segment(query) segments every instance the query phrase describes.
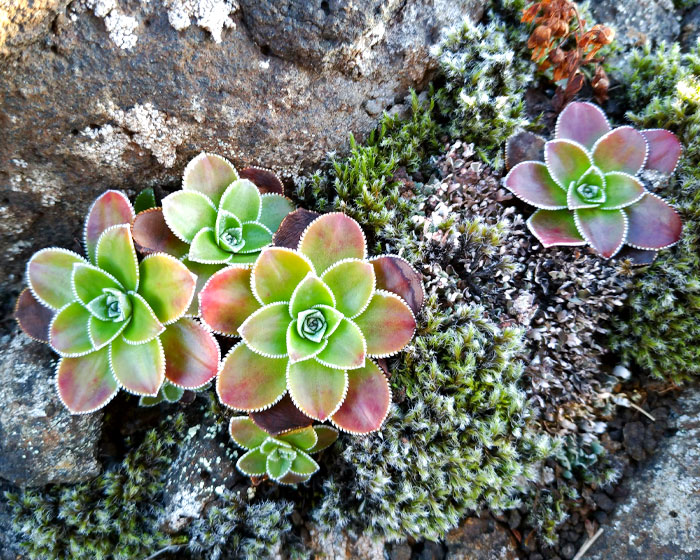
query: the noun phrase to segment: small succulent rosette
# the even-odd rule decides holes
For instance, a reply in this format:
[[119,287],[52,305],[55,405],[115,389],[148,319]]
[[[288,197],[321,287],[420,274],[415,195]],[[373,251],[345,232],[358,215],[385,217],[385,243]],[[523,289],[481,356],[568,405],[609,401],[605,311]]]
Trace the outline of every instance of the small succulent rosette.
[[544,145],[544,161],[525,161],[514,166],[504,180],[505,186],[519,198],[538,209],[527,222],[529,229],[545,247],[557,245],[589,245],[603,258],[612,258],[626,244],[637,249],[655,251],[669,247],[678,242],[682,231],[682,222],[677,212],[659,196],[647,191],[637,175],[646,168],[667,175],[673,173],[682,151],[680,142],[672,132],[659,129],[639,131],[629,126],[612,129],[604,113],[593,104],[582,102],[569,103],[559,116],[554,139]]
[[184,317],[194,295],[196,278],[182,262],[167,254],[155,253],[138,262],[130,230],[134,211],[127,197],[118,191],[107,191],[95,201],[86,219],[84,238],[87,259],[69,250],[58,248],[43,249],[34,254],[27,266],[28,289],[21,293],[16,306],[16,316],[22,329],[35,339],[46,342],[61,356],[57,369],[56,383],[61,400],[72,413],[88,413],[101,408],[114,397],[120,388],[137,395],[156,397],[165,386],[171,399],[183,389],[196,389],[210,382],[216,374],[220,355],[218,343],[209,331],[192,318]]
[[[273,172],[255,167],[248,167],[238,172],[228,160],[220,156],[203,152],[188,163],[183,174],[182,189],[164,197],[161,207],[151,208],[139,213],[134,220],[133,234],[138,250],[145,254],[152,252],[165,252],[182,259],[191,271],[198,276],[197,293],[212,274],[229,264],[235,263],[251,265],[256,260],[262,249],[270,244],[274,233],[282,221],[294,208],[292,201],[284,196],[283,184]],[[189,312],[194,315],[198,314],[196,297]]]
[[235,443],[247,451],[237,460],[237,468],[244,474],[251,477],[266,477],[279,483],[292,485],[305,482],[320,468],[311,455],[319,452],[333,444],[338,436],[338,431],[329,426],[320,425],[303,427],[279,435],[273,436],[260,428],[249,417],[233,417],[230,422],[230,433]]
[[[251,412],[265,410],[276,404],[288,393],[298,409],[314,420],[331,422],[342,430],[353,433],[367,433],[379,429],[388,413],[391,397],[388,380],[374,359],[392,356],[404,348],[412,339],[416,326],[414,312],[406,301],[418,301],[416,311],[423,302],[422,284],[416,272],[402,259],[389,255],[368,260],[364,234],[357,222],[341,213],[330,213],[314,219],[302,233],[296,250],[274,245],[263,250],[252,268],[234,265],[218,272],[209,279],[199,296],[202,319],[214,332],[243,338],[222,361],[216,387],[221,402],[237,410]],[[277,234],[284,233],[285,223]]]

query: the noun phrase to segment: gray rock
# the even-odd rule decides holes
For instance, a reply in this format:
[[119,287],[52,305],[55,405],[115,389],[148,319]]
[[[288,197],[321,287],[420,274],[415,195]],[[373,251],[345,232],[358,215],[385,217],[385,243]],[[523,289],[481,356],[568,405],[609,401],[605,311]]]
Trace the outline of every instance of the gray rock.
[[632,479],[629,486],[630,496],[617,507],[610,524],[603,527],[604,532],[586,555],[587,560],[608,560],[612,558],[623,560],[674,560],[678,559],[691,560],[700,559],[700,452],[700,387],[687,389],[679,400],[679,411],[675,421],[678,431],[674,436],[663,441],[655,455]]
[[681,33],[680,42],[683,50],[687,51],[696,46],[698,41],[700,38],[700,6],[697,6],[685,14],[681,23]]
[[0,275],[0,290],[17,290],[26,258],[35,250],[52,244],[79,250],[82,220],[92,200],[108,187],[132,192],[147,186],[178,186],[185,163],[202,150],[220,153],[240,165],[264,165],[289,176],[322,160],[328,151],[347,149],[350,132],[362,139],[375,125],[381,111],[403,101],[410,87],[425,87],[437,66],[429,48],[439,40],[441,29],[467,18],[480,19],[486,0],[411,0],[359,3],[294,0],[169,0],[163,3],[134,0],[75,0],[66,8],[64,0],[18,1],[0,12],[14,22],[0,37],[0,125],[3,137],[0,150],[0,247],[7,260]]
[[446,537],[447,554],[445,560],[518,560],[517,546],[515,540],[505,527],[490,518],[475,518],[469,518],[458,528],[450,532]]
[[17,489],[0,481],[0,560],[17,560],[22,557],[21,554],[20,542],[18,541],[19,535],[12,528],[12,514],[8,503],[4,496],[5,491],[12,491]]
[[51,483],[73,483],[91,478],[99,474],[101,466],[96,458],[101,431],[102,413],[76,416],[70,414],[61,403],[56,393],[54,382],[55,359],[49,348],[20,334],[13,337],[7,335],[0,338],[0,417],[0,476],[18,486],[39,486]]
[[680,19],[673,4],[673,0],[640,0],[625,2],[617,0],[601,0],[589,3],[592,14],[597,22],[609,25],[615,29],[617,42],[626,47],[642,45],[647,39],[654,42],[667,41],[676,41],[680,32]]

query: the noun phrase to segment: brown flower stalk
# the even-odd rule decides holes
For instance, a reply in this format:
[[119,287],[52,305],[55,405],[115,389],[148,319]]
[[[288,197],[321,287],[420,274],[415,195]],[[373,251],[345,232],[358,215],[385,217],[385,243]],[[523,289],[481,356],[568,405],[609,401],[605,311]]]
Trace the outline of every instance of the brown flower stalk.
[[565,85],[558,85],[553,101],[555,108],[558,112],[574,98],[584,85],[586,76],[583,70],[587,67],[594,67],[591,83],[596,99],[600,104],[608,98],[609,80],[602,66],[603,59],[597,55],[603,47],[612,43],[615,33],[611,28],[598,24],[589,29],[586,28],[586,21],[582,19],[575,3],[569,0],[541,0],[533,2],[524,9],[521,22],[535,24],[527,45],[532,51],[532,60],[538,63],[541,71],[552,70],[552,77],[555,82],[566,80]]

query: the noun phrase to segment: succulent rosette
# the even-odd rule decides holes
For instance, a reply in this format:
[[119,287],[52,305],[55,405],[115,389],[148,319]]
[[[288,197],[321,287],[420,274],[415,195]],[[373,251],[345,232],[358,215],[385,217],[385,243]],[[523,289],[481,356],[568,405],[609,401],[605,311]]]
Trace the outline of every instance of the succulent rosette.
[[640,131],[628,126],[612,129],[604,113],[593,104],[581,102],[569,103],[559,116],[554,139],[544,145],[544,162],[526,161],[515,165],[504,180],[505,186],[518,197],[538,209],[527,222],[529,229],[545,247],[556,245],[590,245],[602,257],[611,258],[626,244],[637,249],[657,251],[675,244],[681,238],[682,224],[678,213],[660,197],[646,190],[638,175],[646,168],[669,176],[674,170],[682,151],[680,142],[672,132],[658,129]]
[[165,222],[178,239],[189,245],[187,256],[188,260],[195,263],[214,265],[238,263],[254,263],[263,248],[271,244],[273,235],[286,215],[294,209],[293,203],[283,195],[281,182],[278,192],[266,192],[262,194],[254,182],[246,178],[241,178],[232,164],[224,158],[213,154],[201,153],[188,164],[183,175],[182,190],[174,192],[162,200],[162,211]]
[[342,430],[354,433],[366,433],[379,429],[388,412],[391,396],[388,380],[373,359],[391,356],[403,349],[412,339],[416,325],[413,311],[407,302],[418,289],[422,304],[422,283],[404,281],[418,275],[399,257],[383,256],[368,260],[364,235],[358,223],[341,213],[330,213],[314,219],[302,233],[296,249],[274,246],[263,250],[252,268],[236,265],[223,269],[212,276],[198,296],[202,320],[216,333],[241,337],[242,341],[232,348],[221,364],[217,385],[218,396],[225,405],[241,411],[254,412],[270,408],[288,393],[294,403],[306,416],[319,421],[329,420]]
[[260,428],[249,417],[233,417],[230,422],[230,433],[234,441],[247,452],[237,460],[237,467],[243,474],[253,477],[266,477],[284,484],[295,484],[307,481],[320,467],[310,455],[319,452],[333,444],[338,436],[338,432],[332,427],[320,425],[301,428],[289,431],[283,434],[272,436]]
[[215,376],[220,355],[217,341],[203,326],[191,318],[183,317],[194,295],[196,278],[182,262],[167,254],[157,253],[138,261],[130,231],[134,211],[127,197],[118,191],[107,191],[95,201],[86,220],[84,238],[87,259],[74,252],[59,248],[46,248],[35,253],[27,265],[28,290],[20,294],[15,314],[21,326],[30,336],[48,343],[61,357],[57,367],[56,383],[61,400],[72,413],[87,413],[101,408],[114,397],[120,388],[137,395],[157,396],[167,378],[168,384],[182,389],[202,387]]

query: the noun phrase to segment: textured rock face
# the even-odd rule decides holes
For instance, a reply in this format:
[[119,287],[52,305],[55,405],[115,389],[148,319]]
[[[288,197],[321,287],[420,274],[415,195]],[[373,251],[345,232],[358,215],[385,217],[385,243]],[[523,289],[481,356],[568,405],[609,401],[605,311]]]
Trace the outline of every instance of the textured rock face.
[[185,163],[202,149],[223,154],[238,164],[260,164],[291,174],[321,160],[328,151],[346,148],[350,131],[361,137],[373,127],[380,112],[404,98],[410,87],[425,86],[436,66],[429,49],[439,38],[442,27],[457,24],[463,17],[480,18],[485,0],[425,0],[352,2],[291,0],[284,1],[172,0],[163,3],[132,0],[77,0],[66,7],[63,1],[30,2],[21,0],[7,17],[27,23],[3,28],[0,74],[0,125],[4,135],[0,147],[0,247],[11,263],[0,272],[0,290],[16,287],[21,279],[22,264],[33,250],[53,244],[78,250],[82,217],[95,196],[109,187],[132,191],[151,185],[177,184]]
[[677,433],[663,443],[655,457],[633,478],[629,488],[630,496],[625,504],[618,508],[609,526],[605,526],[603,535],[593,546],[586,557],[592,560],[607,560],[611,558],[630,560],[656,559],[660,560],[691,559],[700,558],[700,456],[700,388],[696,387],[687,391],[679,398],[680,410],[676,421]]
[[53,380],[52,352],[47,347],[32,341],[23,335],[12,338],[8,336],[0,337],[0,385],[4,388],[0,392],[0,477],[20,486],[38,486],[50,483],[73,483],[96,476],[100,471],[100,466],[96,458],[101,429],[102,413],[79,416],[71,416],[57,397]]
[[590,3],[590,9],[597,22],[610,25],[616,30],[619,43],[624,46],[643,45],[647,39],[656,42],[677,40],[680,30],[680,21],[672,0],[638,0],[630,2],[622,2],[618,0],[601,0]]
[[450,532],[446,537],[447,554],[445,560],[516,560],[518,556],[515,541],[505,528],[491,519],[469,518],[464,522],[462,526]]

